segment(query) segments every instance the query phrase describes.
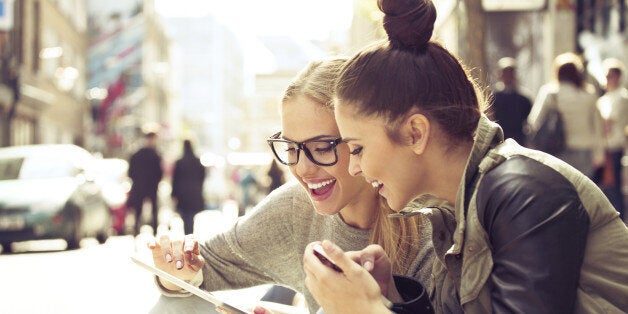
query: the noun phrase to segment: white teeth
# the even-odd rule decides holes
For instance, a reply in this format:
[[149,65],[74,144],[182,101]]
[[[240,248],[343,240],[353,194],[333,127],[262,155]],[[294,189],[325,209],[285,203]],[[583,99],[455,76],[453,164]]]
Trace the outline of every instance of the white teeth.
[[379,188],[380,185],[381,187],[381,183],[378,182],[378,181],[375,181],[371,182],[371,183],[374,188]]
[[329,179],[329,180],[317,183],[308,183],[308,188],[313,189],[317,189],[330,184],[334,182],[336,180],[334,179]]

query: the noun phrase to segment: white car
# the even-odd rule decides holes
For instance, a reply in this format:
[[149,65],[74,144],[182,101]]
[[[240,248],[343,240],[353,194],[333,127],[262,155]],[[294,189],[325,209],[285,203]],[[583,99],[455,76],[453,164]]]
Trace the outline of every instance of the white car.
[[100,243],[104,243],[112,232],[112,215],[103,197],[100,186],[95,182],[92,169],[95,157],[79,146],[66,144],[53,144],[49,145],[31,145],[0,148],[0,242],[4,252],[11,251],[11,243],[21,241],[60,238],[66,240],[68,249],[78,248],[83,237],[95,237]]

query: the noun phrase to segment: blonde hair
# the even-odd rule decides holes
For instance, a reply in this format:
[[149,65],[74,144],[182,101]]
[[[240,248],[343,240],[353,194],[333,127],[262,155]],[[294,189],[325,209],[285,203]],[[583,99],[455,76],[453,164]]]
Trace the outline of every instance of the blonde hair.
[[[398,273],[404,273],[410,266],[418,253],[421,221],[419,216],[401,219],[387,218],[389,214],[394,213],[383,197],[378,196],[379,209],[373,218],[373,224],[371,228],[369,243],[382,245],[391,260],[393,272]],[[333,99],[335,82],[348,58],[336,57],[312,62],[298,74],[285,90],[281,103],[283,105],[292,98],[302,95],[309,97],[314,100],[327,110],[333,111],[334,107]]]
[[333,111],[333,100],[334,84],[339,73],[347,58],[339,57],[310,62],[293,80],[288,86],[285,91],[280,104],[284,104],[289,100],[299,95],[304,95],[309,97],[323,105],[323,107]]
[[388,215],[395,212],[388,206],[386,199],[379,195],[379,209],[372,228],[369,241],[374,244],[378,244],[382,246],[390,258],[393,273],[399,273],[403,274],[412,264],[419,252],[422,219],[420,215],[406,218],[388,218]]

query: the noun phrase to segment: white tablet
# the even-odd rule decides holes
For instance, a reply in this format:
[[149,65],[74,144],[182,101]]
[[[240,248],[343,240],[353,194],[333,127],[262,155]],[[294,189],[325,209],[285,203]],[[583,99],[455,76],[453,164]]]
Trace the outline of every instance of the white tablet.
[[251,314],[252,312],[241,309],[236,306],[227,303],[221,300],[211,293],[188,283],[152,265],[135,256],[131,256],[131,260],[140,266],[158,276],[196,295],[201,298],[210,302],[215,305],[223,308],[235,314]]

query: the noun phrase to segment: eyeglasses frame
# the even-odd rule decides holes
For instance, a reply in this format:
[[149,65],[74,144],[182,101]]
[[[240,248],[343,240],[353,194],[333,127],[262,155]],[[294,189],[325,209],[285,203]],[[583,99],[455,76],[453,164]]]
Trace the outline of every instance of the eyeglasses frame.
[[[280,138],[278,137],[281,135],[281,131],[272,135],[267,141],[277,160],[281,163],[288,166],[292,166],[296,165],[299,161],[300,156],[300,152],[303,151],[308,159],[313,163],[319,166],[325,167],[334,165],[338,162],[338,158],[337,145],[343,142],[342,138],[338,138],[333,140],[317,139],[313,140],[309,140],[302,142],[297,142]],[[316,161],[310,151],[306,146],[307,143],[313,143],[311,142],[322,143],[327,143],[332,146],[335,158],[335,162],[327,164]],[[281,142],[293,144],[297,145],[297,150],[296,161],[293,163],[284,162],[279,156],[275,149],[273,143],[276,142]]]

